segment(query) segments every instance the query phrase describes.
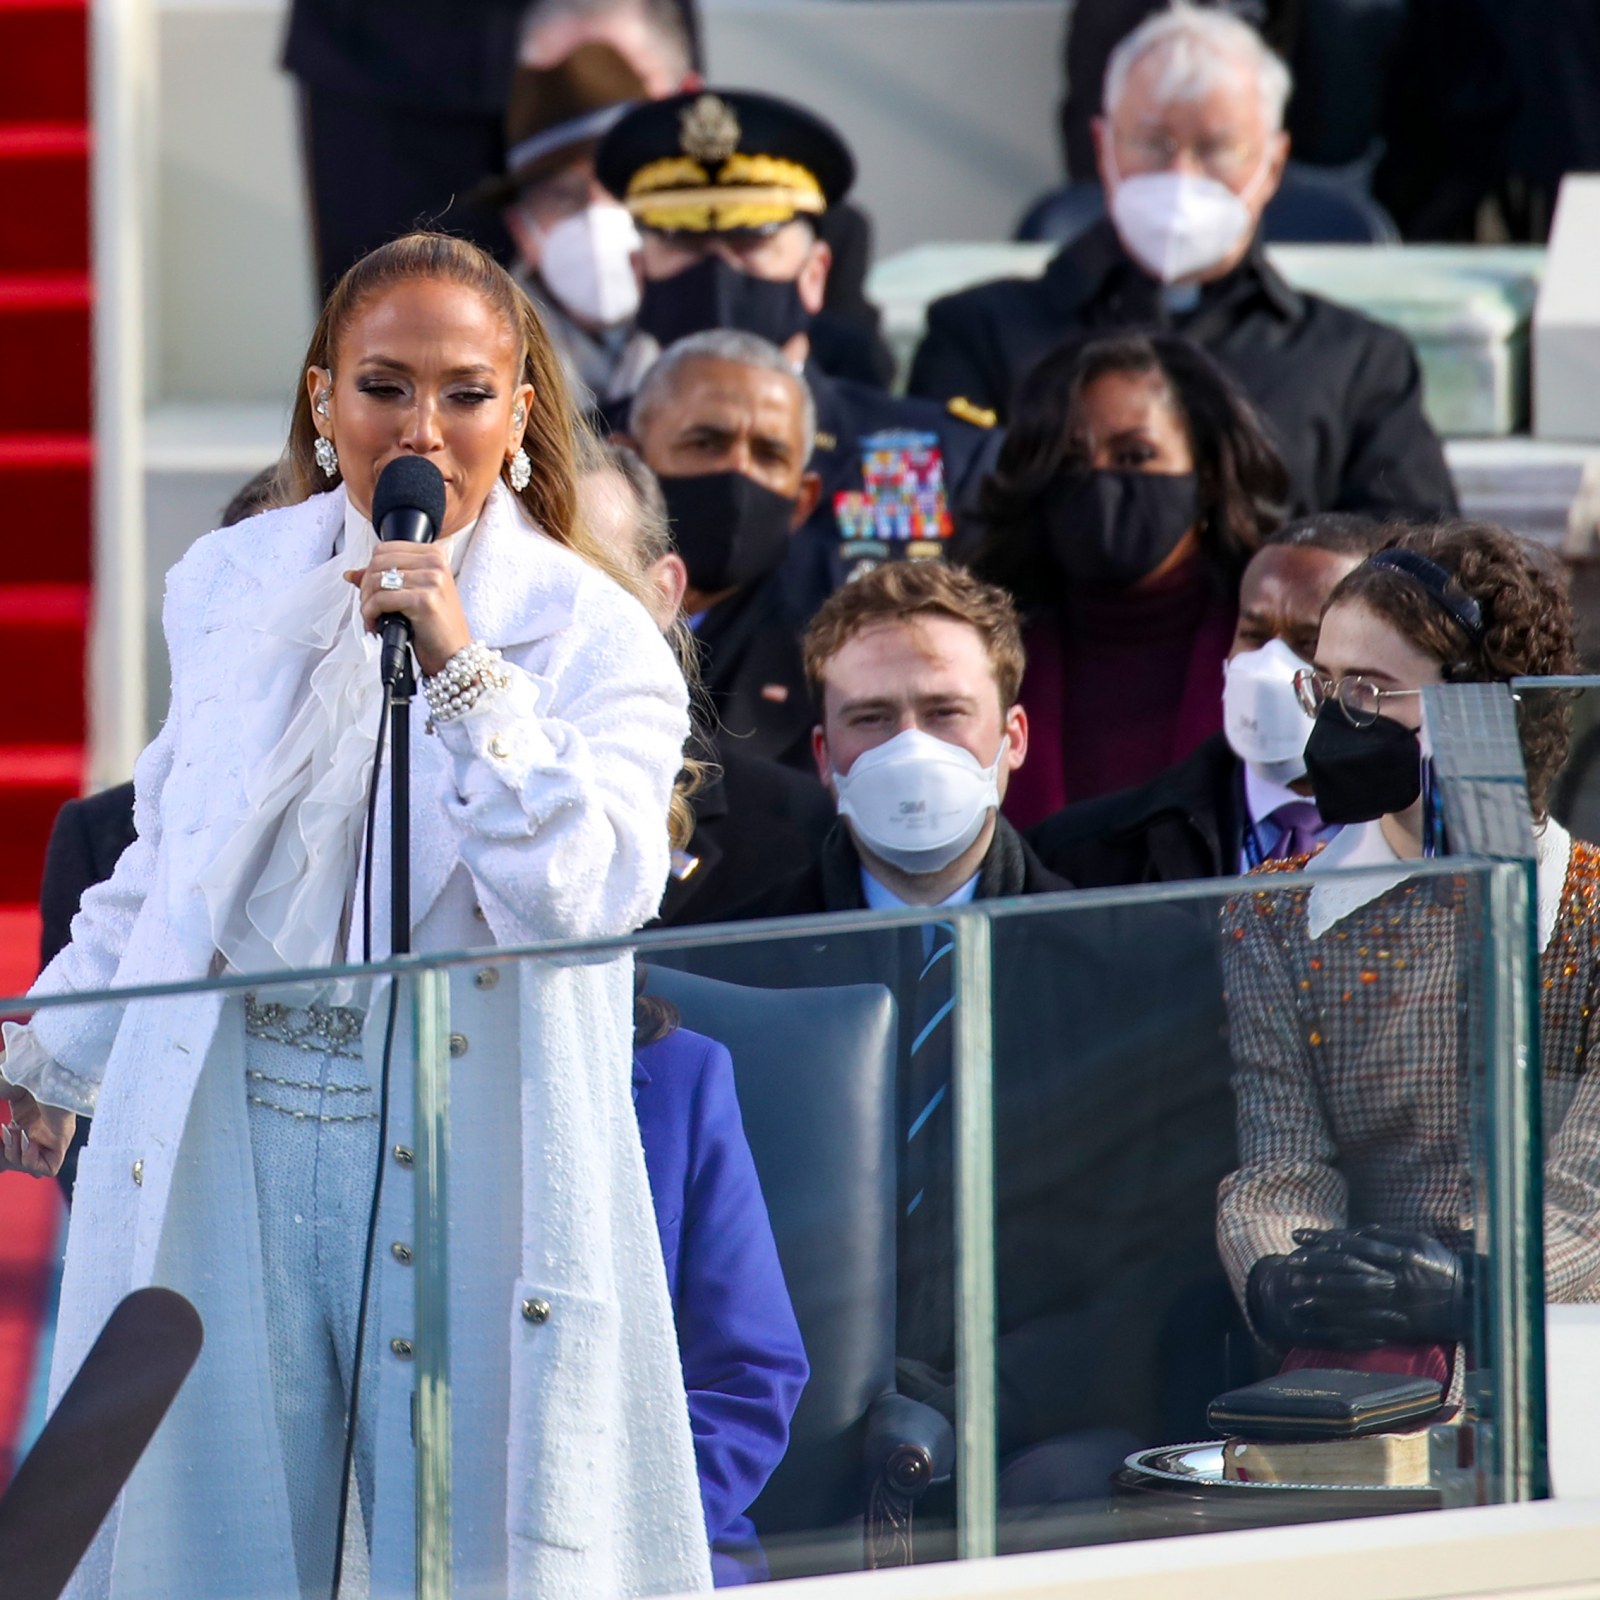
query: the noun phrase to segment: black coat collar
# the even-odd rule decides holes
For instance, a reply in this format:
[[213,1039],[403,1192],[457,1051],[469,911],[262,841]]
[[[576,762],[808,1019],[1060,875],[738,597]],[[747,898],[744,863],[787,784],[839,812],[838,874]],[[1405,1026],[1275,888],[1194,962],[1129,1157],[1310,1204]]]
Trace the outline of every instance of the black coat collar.
[[[1066,879],[1048,869],[1004,816],[997,818],[993,841],[981,864],[975,899],[986,900],[1064,891],[1075,887]],[[845,824],[841,821],[832,829],[823,844],[819,865],[823,901],[828,911],[860,910],[867,906],[861,884],[861,861]]]
[[[1109,300],[1130,316],[1118,316],[1117,321],[1164,323],[1167,319],[1161,308],[1160,287],[1125,251],[1110,220],[1102,220],[1056,254],[1044,269],[1043,284],[1054,311],[1063,318],[1083,321],[1086,309]],[[1200,314],[1214,305],[1233,308],[1257,297],[1284,321],[1294,321],[1303,314],[1303,300],[1267,260],[1259,234],[1242,262],[1232,273],[1203,289]]]
[[1190,755],[1126,797],[1121,831],[1138,831],[1163,814],[1179,810],[1192,820],[1215,819],[1223,836],[1236,837],[1244,819],[1236,816],[1239,762],[1221,733],[1205,739]]

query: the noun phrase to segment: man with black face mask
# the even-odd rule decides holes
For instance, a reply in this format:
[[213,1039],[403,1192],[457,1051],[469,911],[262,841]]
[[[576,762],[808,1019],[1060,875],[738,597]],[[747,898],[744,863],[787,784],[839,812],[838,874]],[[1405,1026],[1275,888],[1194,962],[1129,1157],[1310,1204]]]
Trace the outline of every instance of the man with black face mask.
[[802,107],[761,93],[718,90],[679,95],[635,108],[605,136],[595,159],[598,179],[627,207],[641,231],[642,294],[635,337],[663,349],[690,334],[718,328],[752,333],[779,346],[810,384],[817,414],[812,457],[820,488],[815,510],[792,548],[780,581],[785,603],[803,623],[844,579],[885,560],[940,555],[954,536],[995,449],[992,414],[956,398],[947,404],[896,397],[861,382],[827,376],[818,361],[821,311],[833,258],[818,222],[850,190],[855,160],[835,129]]
[[807,384],[776,346],[751,334],[725,330],[694,335],[673,346],[651,369],[633,402],[627,439],[660,479],[676,546],[689,574],[682,607],[701,644],[703,682],[725,730],[745,753],[809,770],[810,714],[796,621],[786,613],[771,578],[784,561],[794,534],[816,505],[820,480],[808,466],[816,416]]

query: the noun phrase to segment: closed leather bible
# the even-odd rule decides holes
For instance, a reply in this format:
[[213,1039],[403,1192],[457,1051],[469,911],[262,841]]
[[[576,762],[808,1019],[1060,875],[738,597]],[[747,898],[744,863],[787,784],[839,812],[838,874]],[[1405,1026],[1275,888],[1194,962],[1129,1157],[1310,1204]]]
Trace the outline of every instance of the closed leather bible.
[[1349,1438],[1396,1428],[1425,1417],[1441,1405],[1443,1390],[1438,1380],[1422,1377],[1328,1369],[1303,1368],[1230,1391],[1213,1400],[1207,1410],[1208,1424],[1219,1433],[1248,1440],[1307,1440]]
[[1407,1432],[1395,1431],[1349,1438],[1302,1441],[1228,1439],[1223,1446],[1223,1473],[1225,1480],[1236,1482],[1313,1485],[1320,1487],[1426,1487],[1430,1481],[1430,1429],[1424,1425]]

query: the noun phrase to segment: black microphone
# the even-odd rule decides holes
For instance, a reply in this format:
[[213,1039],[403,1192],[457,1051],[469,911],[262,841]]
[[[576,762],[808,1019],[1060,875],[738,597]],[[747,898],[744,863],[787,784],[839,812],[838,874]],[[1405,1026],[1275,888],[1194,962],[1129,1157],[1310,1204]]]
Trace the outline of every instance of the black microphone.
[[[434,463],[420,456],[399,456],[380,472],[373,495],[373,522],[379,542],[430,543],[438,536],[445,512],[446,497],[443,477]],[[383,616],[379,630],[382,645],[381,681],[392,686],[401,676],[414,631],[406,617],[392,614]]]
[[0,1568],[8,1600],[58,1600],[196,1361],[204,1339],[201,1321],[192,1304],[171,1290],[152,1287],[134,1291],[116,1307],[0,1501]]

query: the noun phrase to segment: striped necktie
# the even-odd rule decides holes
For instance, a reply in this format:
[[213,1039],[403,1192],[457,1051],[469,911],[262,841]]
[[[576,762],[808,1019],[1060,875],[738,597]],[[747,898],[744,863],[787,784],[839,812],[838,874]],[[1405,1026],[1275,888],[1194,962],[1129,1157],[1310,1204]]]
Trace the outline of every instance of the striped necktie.
[[953,1196],[951,1187],[953,1126],[952,1109],[954,927],[943,921],[913,932],[921,959],[910,969],[916,980],[904,1093],[900,1249],[900,1354],[937,1362],[944,1358],[953,1329]]

